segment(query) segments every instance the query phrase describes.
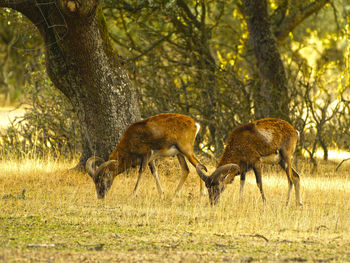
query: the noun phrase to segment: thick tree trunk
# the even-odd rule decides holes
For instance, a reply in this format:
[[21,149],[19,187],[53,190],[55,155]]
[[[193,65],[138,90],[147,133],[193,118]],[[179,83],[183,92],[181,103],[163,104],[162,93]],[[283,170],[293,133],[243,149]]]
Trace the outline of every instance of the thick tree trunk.
[[[79,165],[83,165],[88,157],[94,154],[106,159],[113,150],[125,128],[131,123],[139,119],[140,115],[135,90],[131,84],[127,74],[120,64],[110,45],[103,15],[98,8],[99,1],[60,1],[53,3],[48,1],[44,4],[37,4],[33,1],[27,1],[26,5],[10,5],[8,0],[6,5],[23,13],[37,26],[45,41],[46,51],[47,72],[54,85],[68,97],[76,112],[81,126],[83,150]],[[0,0],[0,7],[5,4]]]
[[289,99],[286,76],[281,58],[277,46],[276,42],[270,30],[270,25],[267,10],[267,5],[266,0],[243,0],[243,11],[247,23],[249,34],[249,40],[254,52],[261,77],[262,83],[256,94],[255,105],[255,114],[257,118],[268,117],[279,117],[288,120],[289,118]]

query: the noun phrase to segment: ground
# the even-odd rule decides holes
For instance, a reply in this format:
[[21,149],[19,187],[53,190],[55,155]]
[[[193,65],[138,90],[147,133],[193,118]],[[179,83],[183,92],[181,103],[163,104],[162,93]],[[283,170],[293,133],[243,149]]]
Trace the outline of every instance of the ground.
[[[137,170],[117,177],[105,200],[97,200],[93,183],[87,174],[67,171],[77,160],[65,160],[59,161],[48,158],[44,160],[3,160],[0,165],[0,262],[350,262],[350,190],[349,163],[345,163],[336,174],[334,170],[337,163],[321,163],[317,171],[313,173],[306,161],[298,161],[297,167],[301,175],[302,195],[304,204],[301,208],[296,204],[294,194],[291,204],[286,208],[287,180],[286,175],[276,167],[264,169],[263,180],[267,203],[263,204],[252,173],[248,173],[243,202],[238,203],[239,180],[234,181],[223,194],[218,206],[210,207],[207,196],[201,196],[199,192],[199,179],[192,166],[190,175],[178,197],[172,198],[176,186],[182,174],[175,158],[159,160],[157,164],[162,185],[165,191],[165,197],[159,198],[154,180],[149,171],[145,174],[137,197],[130,196],[137,177]],[[214,166],[209,163],[208,167],[213,170]]]
[[[199,179],[192,166],[190,175],[178,197],[172,197],[182,173],[175,157],[157,161],[161,181],[166,195],[160,198],[156,189],[156,185],[149,171],[145,174],[137,197],[131,197],[132,190],[136,181],[137,171],[133,170],[116,178],[112,187],[105,200],[97,200],[93,183],[87,174],[68,171],[78,160],[54,160],[49,157],[42,159],[24,159],[18,160],[3,158],[0,162],[0,262],[350,262],[350,162],[345,162],[336,173],[335,168],[340,160],[334,161],[335,156],[330,152],[331,161],[321,163],[315,172],[306,159],[298,159],[296,166],[301,175],[302,196],[304,204],[301,208],[296,204],[294,194],[290,206],[285,206],[287,191],[287,179],[284,173],[276,167],[264,167],[263,182],[267,203],[263,204],[252,173],[248,173],[243,202],[238,202],[239,180],[235,180],[222,195],[219,206],[210,207],[207,196],[201,196],[199,192]],[[13,116],[23,114],[22,110],[2,109],[0,113],[0,127],[4,128]],[[202,160],[211,172],[214,168],[214,161]],[[348,157],[343,154],[340,159]]]

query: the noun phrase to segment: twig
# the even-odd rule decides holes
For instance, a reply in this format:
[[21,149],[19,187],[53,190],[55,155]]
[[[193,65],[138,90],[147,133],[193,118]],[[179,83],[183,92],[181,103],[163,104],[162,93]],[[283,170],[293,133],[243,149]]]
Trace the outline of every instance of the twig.
[[28,244],[27,247],[41,247],[46,248],[51,247],[55,247],[55,244]]
[[337,172],[339,168],[345,161],[350,160],[350,158],[345,158],[347,159],[344,159],[340,162],[336,168],[336,170]]
[[265,240],[267,242],[269,242],[269,239],[268,239],[264,236],[260,234],[256,234],[252,235],[243,235],[241,236],[255,237],[261,238]]
[[170,33],[165,36],[164,36],[155,42],[145,50],[143,52],[136,56],[131,58],[127,58],[126,60],[136,60],[145,55],[156,47],[165,40],[166,40],[171,37],[171,35],[175,32],[170,32]]
[[264,236],[260,234],[256,234],[252,236],[254,237],[258,237],[263,239],[267,242],[269,242],[269,240]]

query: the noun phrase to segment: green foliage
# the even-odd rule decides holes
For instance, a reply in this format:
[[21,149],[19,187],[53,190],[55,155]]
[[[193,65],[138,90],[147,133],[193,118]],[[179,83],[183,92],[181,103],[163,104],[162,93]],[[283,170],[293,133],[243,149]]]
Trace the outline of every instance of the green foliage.
[[36,59],[41,52],[40,47],[41,42],[35,28],[24,16],[19,13],[14,12],[7,9],[0,9],[0,94],[1,92],[0,103],[4,104],[15,103],[20,97],[23,92],[24,83],[28,80],[29,75],[26,72],[26,65],[30,65],[33,70],[37,69]]
[[[203,129],[198,137],[197,147],[217,155],[221,153],[228,133],[239,124],[255,119],[255,111],[257,107],[261,83],[256,61],[248,42],[249,33],[240,10],[241,1],[175,1],[171,0],[157,1],[144,0],[134,1],[119,1],[109,0],[103,1],[102,10],[98,9],[98,17],[103,38],[107,37],[107,27],[114,47],[124,59],[123,65],[127,67],[132,80],[137,88],[143,117],[147,117],[161,112],[178,112],[190,115],[201,123]],[[314,161],[316,152],[320,147],[323,151],[326,160],[329,147],[336,147],[349,150],[350,133],[350,80],[349,13],[350,1],[335,0],[310,16],[291,31],[288,36],[278,43],[288,79],[288,85],[292,123],[301,133],[300,146]],[[37,63],[25,55],[28,72],[35,71],[40,72],[39,85],[31,78],[28,87],[29,93],[22,101],[35,105],[30,107],[32,114],[27,116],[32,121],[17,120],[8,134],[15,142],[8,140],[6,149],[18,148],[23,137],[21,129],[33,131],[28,141],[40,141],[40,147],[54,144],[50,151],[57,155],[60,150],[65,154],[73,154],[80,140],[71,108],[46,80],[41,71],[37,71]],[[268,10],[271,20],[271,30],[277,32],[281,22],[290,12],[297,15],[316,1],[299,1],[270,0]],[[26,34],[21,34],[25,46],[17,49],[10,48],[11,52],[11,70],[3,71],[14,80],[19,80],[21,75],[26,76],[25,82],[30,74],[20,73],[21,63],[15,63],[33,44],[33,37],[23,38]],[[11,22],[15,21],[27,30],[26,24],[20,24],[16,16],[9,17],[7,9],[1,13]],[[20,152],[28,151],[37,144],[25,142]],[[10,28],[1,18],[0,34]],[[0,52],[1,59],[5,57],[3,48]],[[59,100],[50,105],[52,98]],[[104,49],[111,50],[109,45]]]

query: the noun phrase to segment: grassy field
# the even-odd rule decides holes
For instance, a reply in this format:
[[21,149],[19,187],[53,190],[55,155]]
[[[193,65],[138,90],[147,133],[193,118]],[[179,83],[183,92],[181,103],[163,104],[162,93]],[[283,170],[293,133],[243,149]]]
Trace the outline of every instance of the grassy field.
[[174,199],[171,198],[180,177],[180,170],[175,159],[166,159],[158,162],[162,185],[166,193],[164,198],[159,198],[153,178],[148,170],[143,179],[138,196],[133,198],[131,194],[136,178],[136,171],[118,176],[105,201],[97,200],[95,191],[92,181],[87,174],[70,172],[66,169],[74,166],[75,161],[57,162],[49,160],[0,161],[0,262],[182,262],[342,262],[350,261],[350,185],[349,162],[344,164],[338,173],[334,173],[335,163],[321,164],[318,171],[312,173],[307,165],[298,164],[298,168],[302,175],[302,193],[304,207],[296,206],[294,194],[290,207],[285,207],[287,188],[287,180],[285,174],[278,169],[270,169],[263,174],[263,181],[267,202],[263,205],[253,174],[248,172],[243,203],[238,203],[239,180],[235,181],[223,194],[219,206],[209,207],[207,196],[201,197],[199,193],[199,180],[193,168],[179,196]]

